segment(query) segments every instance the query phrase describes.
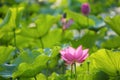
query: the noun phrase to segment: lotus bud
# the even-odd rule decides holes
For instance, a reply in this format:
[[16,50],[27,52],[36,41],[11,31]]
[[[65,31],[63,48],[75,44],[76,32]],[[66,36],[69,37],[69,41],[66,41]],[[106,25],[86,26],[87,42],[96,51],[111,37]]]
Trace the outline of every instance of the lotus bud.
[[88,16],[90,12],[90,5],[87,3],[83,3],[81,7],[81,12],[86,16]]

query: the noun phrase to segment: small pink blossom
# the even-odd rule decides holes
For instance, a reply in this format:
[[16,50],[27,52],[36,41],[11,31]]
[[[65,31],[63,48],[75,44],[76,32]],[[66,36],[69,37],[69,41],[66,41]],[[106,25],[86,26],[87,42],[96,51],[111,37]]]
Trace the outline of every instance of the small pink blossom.
[[71,19],[64,24],[63,25],[63,30],[65,30],[70,27],[73,23],[73,19]]
[[70,27],[73,23],[74,22],[73,19],[66,20],[67,14],[65,12],[62,16],[61,21],[63,27],[61,28],[64,30],[65,30]]
[[89,55],[88,52],[89,49],[87,49],[83,50],[82,47],[83,46],[80,46],[76,49],[75,49],[71,47],[69,47],[60,51],[61,55],[61,58],[65,61],[66,61],[67,64],[71,64],[76,63],[74,62],[81,63],[85,61],[85,60],[88,56]]
[[81,7],[81,11],[83,14],[87,16],[90,12],[90,7],[88,3],[83,3]]

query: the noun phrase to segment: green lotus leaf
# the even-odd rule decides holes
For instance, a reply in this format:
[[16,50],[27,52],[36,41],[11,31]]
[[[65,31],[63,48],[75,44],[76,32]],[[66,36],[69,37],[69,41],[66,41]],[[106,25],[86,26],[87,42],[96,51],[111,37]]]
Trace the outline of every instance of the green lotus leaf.
[[103,49],[101,49],[99,50],[93,54],[92,54],[91,58],[92,57],[94,61],[96,66],[97,66],[97,68],[111,76],[115,76],[119,75],[120,69],[120,52],[116,51],[116,52],[109,50]]

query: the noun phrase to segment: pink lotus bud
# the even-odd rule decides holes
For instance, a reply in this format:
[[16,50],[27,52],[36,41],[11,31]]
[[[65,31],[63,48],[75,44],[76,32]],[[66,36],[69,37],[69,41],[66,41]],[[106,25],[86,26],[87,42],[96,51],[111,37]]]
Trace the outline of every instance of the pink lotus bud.
[[83,50],[82,47],[83,46],[80,46],[76,49],[75,49],[71,47],[69,47],[60,51],[61,55],[61,58],[68,64],[73,64],[77,62],[77,63],[81,63],[85,61],[85,60],[88,56],[89,54],[88,53],[88,49]]
[[90,11],[90,7],[88,3],[83,3],[85,4],[82,4],[81,8],[81,12],[85,15],[87,15],[85,16],[89,15]]

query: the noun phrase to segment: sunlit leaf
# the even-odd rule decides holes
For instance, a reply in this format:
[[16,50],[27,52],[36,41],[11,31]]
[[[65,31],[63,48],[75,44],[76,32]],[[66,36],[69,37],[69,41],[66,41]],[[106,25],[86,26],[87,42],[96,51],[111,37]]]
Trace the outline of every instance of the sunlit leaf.
[[99,50],[92,55],[92,57],[94,60],[97,67],[102,71],[106,73],[111,76],[115,76],[119,75],[120,67],[120,57],[119,59],[120,55],[120,52],[117,52],[116,50],[116,52],[108,50],[102,49]]
[[23,9],[23,7],[18,7],[20,8],[10,8],[8,12],[1,25],[1,26],[4,30],[11,31],[13,28],[18,27],[19,27],[20,20],[21,16],[21,13]]
[[14,47],[10,46],[6,47],[4,46],[0,46],[0,64],[4,63],[8,60],[11,55],[12,51],[13,53]]
[[116,16],[112,18],[108,17],[106,17],[105,21],[117,34],[120,35],[120,29],[119,27],[120,23],[120,19],[119,21],[120,17],[119,15],[116,15]]
[[44,36],[45,35],[46,35],[49,30],[53,25],[54,24],[56,23],[58,19],[57,20],[57,16],[56,19],[54,16],[48,15],[40,15],[38,19],[35,21],[37,29],[39,36],[40,37]]
[[62,30],[60,29],[55,29],[57,30],[52,30],[48,33],[49,34],[41,39],[43,42],[44,47],[51,47],[57,44],[61,41],[62,34]]
[[119,48],[120,46],[120,37],[119,36],[117,37],[113,37],[113,38],[106,41],[102,43],[102,47],[110,49],[113,48]]
[[17,71],[13,73],[13,78],[20,77],[34,77],[35,76],[42,71],[42,68],[43,70],[49,58],[48,56],[44,55],[39,55],[34,61],[34,62],[30,64],[31,63],[22,63],[18,66],[18,70]]
[[77,47],[78,46],[81,44],[82,45],[87,48],[91,48],[95,45],[95,41],[96,42],[98,38],[98,34],[97,34],[93,31],[87,31],[89,32],[84,35],[84,36],[77,40],[73,40],[72,42],[73,46]]

